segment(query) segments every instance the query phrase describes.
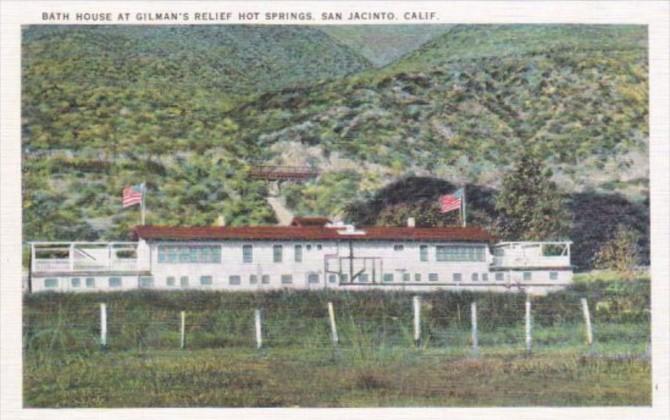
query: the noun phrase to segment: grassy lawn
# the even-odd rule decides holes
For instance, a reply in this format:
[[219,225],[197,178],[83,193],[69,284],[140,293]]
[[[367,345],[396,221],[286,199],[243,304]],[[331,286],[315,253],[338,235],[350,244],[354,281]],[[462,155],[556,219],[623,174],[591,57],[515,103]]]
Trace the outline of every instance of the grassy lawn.
[[[524,295],[462,292],[434,292],[422,294],[421,325],[422,340],[417,347],[413,341],[412,294],[367,292],[347,293],[282,291],[265,293],[187,292],[137,292],[86,294],[35,294],[24,298],[24,406],[29,407],[239,407],[488,406],[618,406],[651,404],[649,280],[612,281],[599,278],[579,279],[571,289],[532,299],[532,354],[525,354]],[[590,347],[585,344],[585,329],[580,302],[583,296],[589,301],[595,343]],[[99,305],[103,301],[109,309],[107,350],[100,350]],[[331,344],[326,302],[334,301],[340,342],[336,348]],[[263,309],[263,349],[255,350],[253,308]],[[478,306],[478,353],[473,353],[469,307],[474,300]],[[186,350],[179,350],[179,311],[186,311]]]
[[450,354],[438,349],[415,350],[399,349],[371,350],[371,354],[361,355],[351,350],[324,349],[316,351],[296,347],[256,351],[248,349],[136,352],[113,352],[55,358],[27,357],[23,397],[27,407],[145,407],[262,406],[351,407],[374,406],[557,406],[651,405],[650,362],[643,357],[617,357],[589,354],[583,349],[546,350],[526,357],[518,351],[483,349],[479,356]]

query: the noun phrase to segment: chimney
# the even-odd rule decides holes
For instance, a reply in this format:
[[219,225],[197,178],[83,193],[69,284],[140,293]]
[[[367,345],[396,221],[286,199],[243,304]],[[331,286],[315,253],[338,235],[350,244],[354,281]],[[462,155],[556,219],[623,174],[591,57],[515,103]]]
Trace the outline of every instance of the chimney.
[[415,226],[415,218],[413,217],[409,217],[407,220],[407,227],[414,228]]
[[222,226],[220,227],[226,226],[225,217],[226,216],[220,215],[219,215],[215,223],[216,226]]

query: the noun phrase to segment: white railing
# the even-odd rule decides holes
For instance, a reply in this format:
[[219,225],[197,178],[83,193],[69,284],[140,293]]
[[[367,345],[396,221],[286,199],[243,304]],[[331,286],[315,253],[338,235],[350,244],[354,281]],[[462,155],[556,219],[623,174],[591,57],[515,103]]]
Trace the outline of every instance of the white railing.
[[33,261],[33,271],[46,271],[50,272],[61,271],[70,271],[70,264],[69,259],[37,259]]
[[[137,248],[137,243],[119,242],[72,242],[68,243],[56,242],[36,242],[31,244],[32,270],[38,272],[66,272],[73,273],[81,271],[133,271],[138,269]],[[121,253],[133,253],[126,258],[116,254]]]
[[570,267],[570,241],[538,242],[525,241],[523,242],[501,242],[493,247],[493,258],[492,267],[526,267],[530,268],[537,267]]
[[493,259],[493,267],[566,267],[570,266],[570,256],[535,256],[531,257],[517,256],[506,256],[502,257],[496,256]]

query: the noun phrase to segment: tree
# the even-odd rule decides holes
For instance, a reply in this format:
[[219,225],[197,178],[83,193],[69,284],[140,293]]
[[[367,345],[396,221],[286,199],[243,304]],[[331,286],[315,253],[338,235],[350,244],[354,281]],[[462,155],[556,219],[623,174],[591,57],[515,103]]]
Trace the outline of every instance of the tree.
[[551,171],[543,167],[542,161],[531,152],[526,151],[522,155],[515,168],[504,178],[501,190],[497,197],[496,208],[498,215],[495,228],[497,234],[504,240],[543,240],[558,239],[566,233],[569,222],[569,214],[564,207],[562,197],[556,185],[551,179],[552,175]]
[[638,244],[639,238],[639,234],[634,230],[620,224],[611,239],[603,244],[594,257],[594,267],[601,269],[609,269],[617,272],[627,279],[632,279],[635,267],[639,262],[639,248]]

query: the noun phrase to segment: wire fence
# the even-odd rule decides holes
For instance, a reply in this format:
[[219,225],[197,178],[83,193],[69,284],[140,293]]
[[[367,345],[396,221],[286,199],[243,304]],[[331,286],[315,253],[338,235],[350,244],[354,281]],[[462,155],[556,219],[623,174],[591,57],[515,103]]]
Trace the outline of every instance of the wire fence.
[[604,316],[601,306],[594,317],[594,304],[585,299],[539,300],[510,299],[504,302],[473,299],[469,302],[442,300],[438,297],[408,296],[388,302],[383,299],[365,302],[335,299],[308,305],[289,301],[247,302],[213,304],[198,306],[196,302],[184,307],[172,304],[130,305],[126,302],[93,303],[84,301],[75,303],[48,303],[24,307],[24,348],[25,352],[56,351],[95,351],[101,348],[108,351],[181,349],[188,350],[227,348],[256,349],[297,347],[318,350],[325,348],[356,351],[399,348],[436,349],[458,353],[495,350],[521,353],[575,347],[588,349],[609,347],[615,353],[636,354],[648,351],[650,332],[648,311],[643,309],[630,316],[630,308],[608,309]]

